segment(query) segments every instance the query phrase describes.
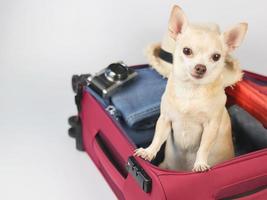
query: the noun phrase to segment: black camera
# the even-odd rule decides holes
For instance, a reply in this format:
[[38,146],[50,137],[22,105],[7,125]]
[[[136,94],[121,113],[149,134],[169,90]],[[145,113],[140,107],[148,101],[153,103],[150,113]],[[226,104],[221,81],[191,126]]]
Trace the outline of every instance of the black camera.
[[104,98],[107,98],[111,96],[119,87],[128,82],[137,76],[137,72],[133,69],[128,67],[122,62],[117,62],[119,63],[113,63],[111,64],[106,68],[94,76],[92,76],[88,77],[89,85],[89,87],[95,91],[97,93]]

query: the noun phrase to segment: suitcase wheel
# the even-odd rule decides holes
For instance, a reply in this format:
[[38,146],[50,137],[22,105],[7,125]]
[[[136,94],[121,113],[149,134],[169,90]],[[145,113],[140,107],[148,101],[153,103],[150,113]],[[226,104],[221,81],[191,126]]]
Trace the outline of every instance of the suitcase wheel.
[[79,122],[77,121],[79,121],[79,117],[77,116],[71,116],[70,118],[69,116],[68,122],[71,127],[77,126]]
[[82,130],[81,121],[78,116],[71,116],[68,120],[69,123],[71,127],[69,128],[68,132],[69,136],[75,139],[76,143],[76,149],[80,151],[84,151],[84,148],[82,134]]
[[70,129],[69,127],[68,133],[70,137],[75,138],[76,138],[76,128],[72,127]]

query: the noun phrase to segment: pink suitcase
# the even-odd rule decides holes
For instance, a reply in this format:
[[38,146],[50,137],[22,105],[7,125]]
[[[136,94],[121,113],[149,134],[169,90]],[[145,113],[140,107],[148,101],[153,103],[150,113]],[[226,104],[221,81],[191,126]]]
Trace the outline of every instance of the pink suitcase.
[[[267,200],[267,149],[262,149],[245,154],[223,163],[215,166],[209,171],[204,173],[180,172],[164,170],[142,159],[132,156],[136,145],[121,126],[92,94],[86,90],[85,81],[80,81],[79,88],[75,97],[79,112],[78,117],[71,117],[70,120],[72,127],[69,131],[70,135],[76,138],[76,145],[77,149],[85,151],[93,161],[119,199],[136,200],[147,199],[160,200],[158,199],[179,200],[217,200],[228,199],[251,200]],[[234,89],[227,88],[228,100],[228,105],[237,104],[245,109],[259,120],[266,128],[267,122],[267,107],[266,103],[267,97],[267,77],[248,72],[245,72],[245,76],[244,80],[238,83]],[[137,67],[149,67],[146,65]],[[87,77],[85,74],[81,80]]]

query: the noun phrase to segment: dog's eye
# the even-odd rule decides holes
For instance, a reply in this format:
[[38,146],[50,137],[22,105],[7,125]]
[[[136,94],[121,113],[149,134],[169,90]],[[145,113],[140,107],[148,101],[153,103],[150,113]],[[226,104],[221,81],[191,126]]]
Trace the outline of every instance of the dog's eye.
[[190,48],[185,47],[183,50],[183,53],[188,56],[191,55],[192,55],[193,52],[192,51]]
[[215,62],[219,60],[221,56],[222,55],[216,53],[212,55],[212,60]]

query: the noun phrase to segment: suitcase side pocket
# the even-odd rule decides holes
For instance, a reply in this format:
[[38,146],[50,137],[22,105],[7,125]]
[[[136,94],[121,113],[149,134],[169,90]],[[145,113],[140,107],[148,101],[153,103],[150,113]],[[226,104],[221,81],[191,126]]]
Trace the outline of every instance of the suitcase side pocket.
[[252,193],[247,196],[242,197],[237,199],[238,200],[261,200],[266,199],[267,195],[267,190],[266,188],[261,190],[260,190],[254,193]]
[[255,200],[259,199],[260,200],[259,196],[262,196],[267,190],[267,174],[263,174],[265,175],[258,176],[253,178],[247,179],[241,182],[235,183],[224,187],[219,190],[215,196],[215,200],[228,200],[233,199],[248,200],[252,199]]

